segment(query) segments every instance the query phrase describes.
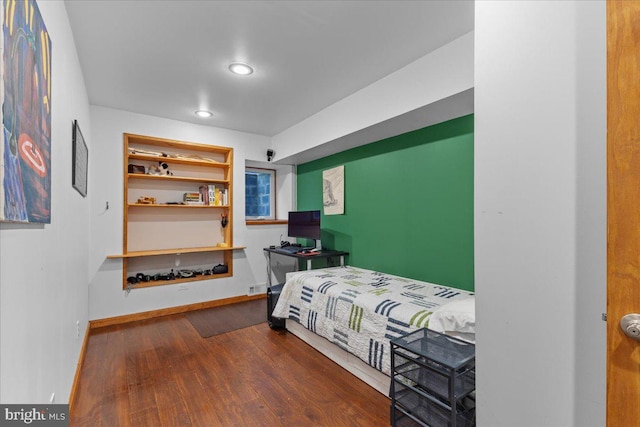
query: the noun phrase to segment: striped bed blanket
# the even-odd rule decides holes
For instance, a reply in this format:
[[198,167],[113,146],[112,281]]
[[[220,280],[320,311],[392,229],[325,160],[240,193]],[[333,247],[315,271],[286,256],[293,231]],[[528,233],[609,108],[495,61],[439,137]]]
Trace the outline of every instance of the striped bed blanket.
[[288,273],[286,281],[273,312],[273,316],[293,320],[310,330],[358,357],[377,370],[390,375],[390,340],[420,328],[428,327],[430,316],[436,308],[456,299],[467,298],[473,294],[466,291],[354,267],[334,267],[328,268]]

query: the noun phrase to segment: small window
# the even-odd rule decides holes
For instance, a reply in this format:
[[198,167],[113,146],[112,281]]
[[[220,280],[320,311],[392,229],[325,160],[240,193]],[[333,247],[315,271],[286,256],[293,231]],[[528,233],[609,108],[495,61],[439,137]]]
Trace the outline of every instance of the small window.
[[271,169],[251,168],[247,167],[245,170],[245,218],[251,220],[272,219],[276,219],[275,204],[275,177],[276,171]]

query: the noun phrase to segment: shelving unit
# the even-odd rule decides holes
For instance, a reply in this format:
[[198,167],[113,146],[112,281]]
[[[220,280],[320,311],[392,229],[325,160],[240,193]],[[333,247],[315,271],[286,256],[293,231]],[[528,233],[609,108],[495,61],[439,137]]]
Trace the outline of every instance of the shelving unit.
[[210,206],[188,205],[164,204],[153,204],[129,203],[128,206],[131,207],[151,207],[156,208],[160,207],[175,208],[185,209],[186,208],[201,208],[199,209],[205,208],[210,209],[215,208],[219,209],[220,208],[228,208],[228,205],[214,206]]
[[[151,280],[137,282],[133,287],[146,287],[227,277],[233,276],[232,251],[244,248],[234,246],[232,237],[233,223],[232,206],[233,148],[172,140],[124,133],[123,214],[123,250],[121,254],[109,255],[109,259],[123,259],[123,288],[132,287],[127,279],[138,274],[149,277],[172,271],[206,271],[219,264],[227,265],[228,272],[219,274],[196,275],[168,280]],[[211,204],[183,204],[183,194],[188,193],[198,193],[202,187],[215,186],[221,195],[226,192],[227,203],[223,204],[219,198]],[[143,198],[154,199],[153,203],[140,203]],[[137,166],[136,174],[129,170],[129,165]],[[222,216],[226,217],[227,224],[223,227]],[[156,167],[156,174],[148,173]]]
[[475,427],[475,345],[465,342],[428,329],[420,329],[402,337],[391,340],[392,353],[391,410],[391,426],[464,427]]

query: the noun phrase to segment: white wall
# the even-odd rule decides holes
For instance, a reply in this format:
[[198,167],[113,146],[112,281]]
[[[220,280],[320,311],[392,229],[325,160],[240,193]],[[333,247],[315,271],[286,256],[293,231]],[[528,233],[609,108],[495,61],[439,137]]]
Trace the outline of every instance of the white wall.
[[601,314],[606,312],[606,260],[607,256],[606,185],[606,130],[607,126],[606,111],[606,5],[604,1],[580,3],[576,11],[577,56],[576,69],[577,99],[577,145],[576,162],[577,166],[576,225],[576,326],[574,339],[576,348],[575,369],[575,426],[605,426],[606,412],[606,322],[602,321]]
[[[94,195],[92,206],[93,225],[91,238],[92,242],[90,265],[91,272],[89,318],[93,320],[242,295],[246,295],[250,286],[264,286],[267,280],[266,258],[261,248],[278,243],[280,234],[286,233],[286,225],[256,226],[246,226],[244,219],[244,166],[246,160],[264,161],[270,141],[268,137],[207,126],[203,126],[105,108],[92,105],[91,112],[94,148],[90,153],[94,163],[91,189]],[[122,290],[122,261],[106,259],[107,255],[122,253],[123,202],[122,198],[123,132],[215,145],[234,147],[233,240],[234,246],[246,246],[245,250],[234,251],[233,277],[189,283],[187,291],[178,291],[178,285],[170,285],[132,290],[129,294]],[[291,208],[293,180],[291,167],[280,167],[278,192],[285,200],[280,200],[281,208],[287,211]],[[108,201],[109,209],[104,210]]]
[[[473,33],[469,33],[457,39],[353,94],[339,101],[275,136],[272,144],[280,160],[293,157],[297,154],[376,126],[381,123],[385,124],[384,129],[376,130],[381,136],[368,142],[374,142],[381,139],[393,136],[384,130],[393,128],[393,123],[388,122],[411,112],[455,96],[473,88]],[[449,105],[445,108],[457,114],[449,117],[443,117],[442,121],[466,115],[471,112],[463,106],[453,107]],[[435,123],[431,122],[426,124],[415,123],[414,128],[394,133],[399,134]],[[330,145],[336,152],[341,150],[338,143]],[[466,97],[459,97],[459,103],[466,103]],[[341,149],[353,148],[349,146]]]
[[[276,220],[288,220],[288,211],[295,210],[296,202],[295,190],[296,186],[295,166],[289,165],[282,165],[263,161],[247,160],[245,166],[276,170]],[[265,255],[262,248],[274,245],[279,245],[282,240],[287,240],[287,224],[261,224],[247,226],[246,231],[251,241],[256,241],[266,242],[264,246],[247,248],[247,255],[253,259],[259,259]],[[271,284],[284,283],[286,272],[293,271],[297,266],[294,258],[271,255]],[[264,283],[259,283],[260,291],[266,291],[268,273],[266,269],[270,258],[265,258],[265,263],[254,262],[251,266],[257,276],[266,278]]]
[[[38,4],[52,43],[52,109],[51,162],[51,225],[32,225],[0,224],[0,403],[48,403],[53,392],[57,403],[67,403],[88,319],[88,301],[90,229],[91,221],[90,208],[91,190],[85,200],[71,185],[71,139],[72,121],[77,118],[85,137],[89,152],[93,151],[88,101],[64,3],[60,1],[38,2]],[[76,322],[80,322],[80,337],[76,338]],[[89,170],[93,167],[90,159]]]
[[605,7],[603,2],[485,2],[476,2],[475,45],[475,279],[477,298],[477,356],[478,426],[605,426],[605,324],[599,318],[605,310],[606,260],[605,55]]

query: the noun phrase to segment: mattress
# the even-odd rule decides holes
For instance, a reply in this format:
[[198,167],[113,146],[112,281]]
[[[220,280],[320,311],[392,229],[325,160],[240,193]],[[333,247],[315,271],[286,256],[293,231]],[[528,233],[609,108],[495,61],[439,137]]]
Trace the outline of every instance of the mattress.
[[288,273],[286,281],[273,312],[273,316],[295,321],[305,328],[321,336],[359,358],[372,367],[386,374],[390,375],[390,340],[423,327],[429,327],[429,320],[435,311],[451,302],[472,297],[473,293],[449,287],[354,267],[334,267],[328,268]]

